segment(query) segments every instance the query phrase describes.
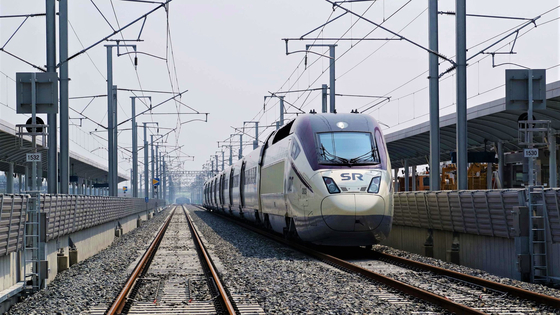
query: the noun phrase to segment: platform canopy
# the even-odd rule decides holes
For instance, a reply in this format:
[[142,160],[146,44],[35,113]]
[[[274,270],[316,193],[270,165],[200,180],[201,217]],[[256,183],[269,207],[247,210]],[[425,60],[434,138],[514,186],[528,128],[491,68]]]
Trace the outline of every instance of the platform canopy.
[[[26,154],[32,151],[20,148],[20,140],[16,133],[16,127],[8,122],[0,119],[0,171],[8,171],[10,162],[14,162],[14,173],[25,174]],[[70,152],[70,162],[71,170],[70,174],[100,183],[105,183],[108,174],[107,167],[87,158],[74,153]],[[48,156],[47,150],[42,148],[40,139],[38,137],[38,151],[42,153],[42,160],[43,178],[47,177]],[[129,180],[128,176],[119,173],[119,182]],[[30,137],[24,138],[25,147],[30,148],[31,146]]]
[[[518,119],[525,112],[519,111],[506,110],[505,97],[497,100],[478,105],[467,109],[467,117],[468,147],[469,152],[478,152],[485,151],[485,143],[489,145],[486,150],[490,151],[490,145],[502,140],[505,152],[521,151],[525,147],[518,144]],[[408,159],[410,166],[428,164],[430,149],[429,131],[431,122],[427,121],[417,125],[385,135],[391,162],[393,168],[399,168],[404,166],[404,160]],[[560,130],[560,80],[546,85],[546,110],[536,110],[534,114],[535,120],[551,120],[551,129]],[[451,152],[456,151],[456,112],[440,117],[440,161],[451,161]]]

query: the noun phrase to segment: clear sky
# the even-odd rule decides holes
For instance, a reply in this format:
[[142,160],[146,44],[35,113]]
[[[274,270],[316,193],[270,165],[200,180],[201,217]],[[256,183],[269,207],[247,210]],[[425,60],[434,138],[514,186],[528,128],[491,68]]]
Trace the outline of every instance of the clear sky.
[[[308,53],[306,67],[303,52],[286,56],[283,38],[297,38],[344,12],[321,0],[299,0],[195,1],[173,0],[166,11],[161,9],[148,17],[141,33],[142,42],[136,43],[140,52],[158,56],[164,60],[139,54],[137,72],[132,63],[133,55],[113,56],[114,83],[120,88],[166,91],[189,91],[177,102],[169,102],[152,111],[156,113],[175,113],[175,115],[143,115],[138,121],[159,121],[160,134],[177,127],[167,138],[165,151],[172,151],[176,145],[182,145],[179,155],[184,169],[198,170],[220,149],[217,142],[227,140],[244,121],[259,120],[261,126],[272,125],[279,117],[277,99],[262,101],[269,92],[316,88],[329,83],[328,59]],[[404,41],[368,41],[349,40],[336,42],[336,93],[391,97],[391,101],[366,111],[384,124],[386,134],[427,120],[428,106],[428,53]],[[513,48],[516,54],[496,56],[496,63],[514,63],[533,68],[547,68],[547,82],[560,80],[559,31],[560,1],[468,0],[467,13],[532,18],[542,15],[535,23],[521,30]],[[69,0],[69,54],[73,55],[152,9],[157,5],[114,0]],[[424,46],[428,45],[428,0],[380,0],[348,3],[344,6]],[[106,133],[93,122],[74,118],[86,117],[103,125],[107,124],[106,97],[71,99],[71,150],[106,164]],[[102,43],[70,61],[70,97],[106,95],[106,50]],[[515,66],[493,67],[490,55],[478,55],[468,63],[468,107],[504,96],[504,70]],[[45,17],[39,16],[28,19],[4,49],[36,65],[45,66]],[[527,21],[523,20],[467,17],[468,57],[474,55]],[[26,119],[15,114],[15,73],[36,71],[31,67],[0,51],[0,119],[22,124]],[[389,38],[393,36],[369,23],[347,15],[307,36],[323,44],[335,43],[322,38]],[[0,15],[44,13],[46,1],[32,0],[18,1],[0,0]],[[440,52],[453,59],[455,54],[455,19],[453,15],[440,15]],[[451,73],[441,77],[441,115],[455,111],[455,76]],[[321,109],[320,91],[287,94],[286,101],[305,111]],[[352,109],[364,110],[380,99],[342,96],[336,98],[338,112],[348,112]],[[0,19],[0,47],[5,44],[25,18]],[[119,122],[130,118],[130,91],[119,91]],[[119,135],[119,145],[131,150],[131,124],[127,121]],[[122,149],[119,155],[119,171],[129,175],[131,154]],[[113,39],[136,39],[142,26],[141,22],[134,25]],[[487,52],[511,51],[513,35]],[[290,41],[289,51],[304,50],[311,41]],[[439,1],[440,11],[455,11],[455,1]],[[145,92],[156,105],[171,95]],[[204,119],[205,115],[181,115],[179,121],[176,112],[193,114],[193,110],[209,114],[207,123],[188,120]],[[299,110],[287,108],[286,120]],[[246,135],[245,154],[252,148]],[[324,54],[327,49],[316,47],[313,51]],[[261,140],[272,131],[262,129]],[[451,64],[442,61],[440,72]],[[137,110],[146,109],[141,103]],[[190,161],[185,155],[195,156]]]

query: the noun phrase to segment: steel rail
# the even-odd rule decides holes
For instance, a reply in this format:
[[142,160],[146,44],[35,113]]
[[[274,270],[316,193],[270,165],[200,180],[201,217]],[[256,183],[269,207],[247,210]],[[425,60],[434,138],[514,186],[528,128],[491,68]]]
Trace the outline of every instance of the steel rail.
[[211,273],[215,283],[219,291],[223,303],[226,307],[228,314],[232,315],[237,314],[227,294],[220,278],[213,265],[212,261],[207,252],[190,217],[187,213],[185,206],[182,206],[184,214],[187,219],[189,226],[196,241],[196,245],[200,250]]
[[135,284],[138,278],[146,266],[149,261],[149,259],[152,255],[157,249],[169,224],[174,213],[177,207],[175,207],[170,214],[164,223],[156,236],[129,277],[123,288],[119,294],[105,314],[121,314],[122,311],[127,301],[128,296]]
[[373,256],[377,258],[383,258],[397,262],[408,266],[433,272],[437,274],[444,275],[492,289],[497,290],[511,294],[521,298],[547,305],[560,309],[560,298],[542,294],[513,286],[500,283],[474,276],[454,271],[431,265],[381,252],[374,252]]
[[[251,225],[241,222],[220,214],[220,216],[254,232],[296,249],[299,251],[331,264],[353,272],[365,277],[384,284],[406,294],[423,300],[439,306],[451,312],[458,314],[475,314],[479,315],[485,313],[459,303],[454,302],[444,297],[391,278],[366,269],[351,263],[335,257],[285,239],[279,236],[260,229]],[[213,212],[218,214],[220,212]],[[198,207],[204,210],[204,208]]]

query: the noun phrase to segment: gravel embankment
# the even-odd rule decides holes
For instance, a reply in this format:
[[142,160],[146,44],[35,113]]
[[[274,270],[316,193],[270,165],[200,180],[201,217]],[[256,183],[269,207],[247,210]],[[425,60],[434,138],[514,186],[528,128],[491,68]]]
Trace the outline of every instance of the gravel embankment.
[[55,279],[44,289],[11,308],[7,314],[23,314],[27,315],[40,314],[79,314],[95,305],[105,305],[111,303],[128,277],[127,270],[130,264],[136,260],[139,254],[146,249],[156,232],[163,223],[170,210],[166,210],[154,216],[150,221],[145,221],[141,227],[130,232],[115,240],[112,245],[96,255],[78,263],[71,268],[57,275]]
[[560,298],[560,290],[542,285],[529,283],[507,278],[496,276],[482,270],[471,268],[450,263],[441,260],[412,253],[381,245],[376,245],[372,248],[374,250],[413,260],[455,271],[493,281],[525,289],[531,291]]
[[[355,275],[338,270],[282,245],[234,225],[215,215],[189,206],[193,220],[204,237],[211,255],[219,258],[223,279],[231,294],[246,296],[249,300],[256,301],[267,314],[408,314],[414,312],[442,312],[437,307],[405,297],[394,291]],[[380,295],[396,296],[400,303],[392,305],[387,299],[379,298]]]

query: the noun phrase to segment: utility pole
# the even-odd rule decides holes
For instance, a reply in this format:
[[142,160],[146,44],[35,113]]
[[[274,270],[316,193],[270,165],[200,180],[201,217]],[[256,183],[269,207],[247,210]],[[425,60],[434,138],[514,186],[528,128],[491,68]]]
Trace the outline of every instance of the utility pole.
[[[57,147],[57,112],[47,114],[47,123],[49,127],[48,142],[48,158],[47,181],[47,189],[50,194],[56,194],[58,190],[58,186]],[[47,67],[47,72],[51,72],[56,73],[56,0],[46,0],[46,41],[47,47],[46,51]]]
[[[138,151],[137,153],[138,145],[138,137],[137,132],[135,100],[138,98],[147,98],[151,101],[151,96],[131,96],[132,124],[132,165],[133,163],[132,172],[132,179],[131,177],[132,183],[133,197],[137,199],[139,190],[138,187],[139,183],[138,178]],[[146,135],[146,131],[144,130],[144,131]]]
[[335,50],[336,44],[309,44],[305,46],[307,51],[311,47],[329,47],[329,54],[330,64],[329,68],[330,72],[329,77],[330,75],[330,113],[334,113],[336,111],[335,102],[335,63],[336,59],[335,56]]
[[[154,165],[155,161],[154,150],[153,136],[155,135],[150,135],[151,139],[151,175],[152,181],[155,177],[155,170]],[[151,198],[155,198],[155,192],[153,182],[152,182],[150,186],[151,186]]]
[[255,139],[253,143],[253,150],[255,150],[258,146],[258,134],[259,136],[258,130],[258,126],[259,122],[257,121],[245,121],[243,124],[243,131],[244,133],[245,124],[248,123],[254,123],[255,125]]
[[118,144],[117,137],[118,133],[117,126],[118,125],[117,118],[117,88],[113,84],[112,55],[112,51],[113,47],[117,47],[117,55],[119,55],[119,47],[131,47],[136,51],[136,45],[130,45],[124,44],[120,45],[117,41],[117,45],[105,45],[107,52],[107,82],[108,116],[108,131],[109,135],[108,138],[109,146],[108,150],[109,172],[109,192],[110,196],[118,196]]
[[240,136],[240,141],[239,156],[239,160],[242,159],[243,155],[242,154],[243,144],[242,140],[243,134],[238,135]]
[[322,113],[327,113],[327,105],[328,91],[327,93],[328,86],[325,84],[323,84],[322,87]]
[[[430,150],[429,169],[430,191],[436,191],[440,190],[440,148],[439,113],[439,73],[438,56],[429,52],[429,95],[430,105],[429,109],[430,121]],[[438,52],[438,0],[429,0],[429,50]]]
[[216,173],[219,173],[219,169],[218,156],[219,155],[215,154],[216,168]]
[[[156,144],[155,155],[155,178],[159,178],[159,162],[160,164],[159,155],[159,146],[160,145]],[[158,200],[160,196],[158,187],[156,185],[154,188],[155,197],[157,196]]]
[[267,98],[271,98],[274,97],[278,98],[280,102],[280,111],[279,122],[277,122],[276,126],[276,130],[278,130],[284,123],[284,96],[281,96],[274,94],[270,96],[264,96],[264,100],[265,102]]
[[456,0],[456,45],[457,83],[457,91],[456,112],[457,117],[456,130],[457,152],[457,168],[458,190],[464,190],[468,189],[468,184],[467,171],[468,165],[467,142],[468,137],[467,130],[467,105],[466,86],[467,82],[466,65],[466,0]]
[[[145,122],[143,123],[144,133],[144,181],[145,197],[146,197],[150,198],[149,191],[149,155],[148,147],[147,134],[147,124],[154,124],[158,125],[158,123],[156,122]],[[152,140],[153,142],[153,137]]]
[[59,60],[61,61],[60,68],[59,96],[60,100],[60,153],[59,157],[60,177],[60,193],[64,194],[68,194],[69,186],[69,101],[69,67],[68,62],[63,62],[68,59],[68,0],[59,0]]
[[166,188],[167,184],[166,175],[166,169],[165,156],[163,156],[162,159],[162,175],[163,193],[162,191],[163,200],[166,200]]

